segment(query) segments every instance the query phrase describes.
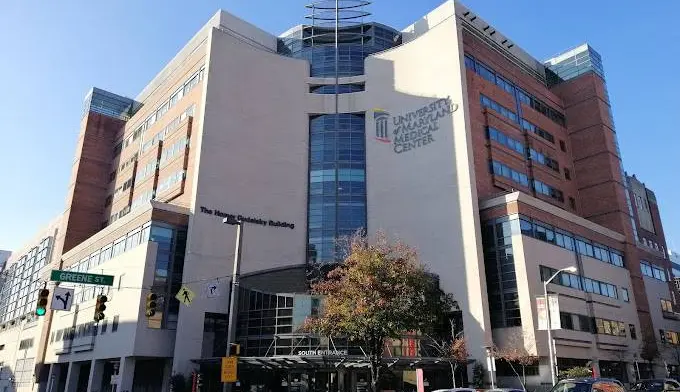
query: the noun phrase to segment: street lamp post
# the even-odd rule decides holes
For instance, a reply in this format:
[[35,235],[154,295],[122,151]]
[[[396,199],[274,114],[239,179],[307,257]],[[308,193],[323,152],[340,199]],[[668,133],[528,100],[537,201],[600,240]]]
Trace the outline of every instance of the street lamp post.
[[[229,358],[232,344],[235,340],[235,332],[237,297],[238,293],[242,247],[243,227],[243,221],[235,219],[232,215],[222,220],[224,224],[233,225],[237,226],[235,250],[230,292],[230,300],[228,314],[226,356]],[[223,391],[227,392],[231,390],[231,383],[223,383]]]
[[555,360],[555,356],[552,335],[550,306],[548,298],[547,289],[547,285],[562,272],[576,273],[579,270],[574,266],[570,266],[559,270],[543,283],[544,289],[544,295],[546,308],[547,318],[548,345],[549,351],[549,358],[551,374],[551,382],[553,386],[556,384]]
[[490,378],[491,385],[491,389],[495,389],[495,373],[496,369],[495,364],[495,359],[493,351],[491,346],[484,346],[487,356],[487,366]]

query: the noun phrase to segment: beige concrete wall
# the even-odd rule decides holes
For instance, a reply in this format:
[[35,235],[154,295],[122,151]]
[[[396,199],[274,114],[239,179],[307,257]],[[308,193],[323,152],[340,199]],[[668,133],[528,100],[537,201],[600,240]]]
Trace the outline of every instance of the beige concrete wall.
[[[555,284],[548,285],[548,293],[558,293],[560,311],[622,322],[626,324],[627,336],[621,337],[564,329],[553,331],[557,357],[589,359],[597,364],[597,360],[633,362],[633,354],[639,354],[641,339],[641,331],[637,316],[635,301],[630,284],[630,277],[627,269],[611,265],[589,257],[582,257],[579,264],[575,253],[554,245],[530,237],[514,234],[513,245],[522,319],[525,330],[525,343],[529,346],[533,344],[541,358],[541,377],[536,377],[533,382],[547,381],[549,376],[547,337],[547,332],[537,330],[538,326],[536,307],[536,297],[543,295],[543,285],[540,274],[540,265],[558,269],[574,265],[578,267],[582,276],[617,285],[619,299],[614,299]],[[630,302],[626,302],[622,299],[621,288],[628,288]],[[501,330],[494,330],[494,338],[502,342],[504,334]],[[637,340],[631,338],[629,324],[635,325]],[[632,367],[627,370],[632,373]]]
[[[0,364],[0,389],[7,390],[13,390],[15,386],[17,391],[32,391],[34,386],[33,381],[34,365],[39,359],[40,336],[44,323],[44,319],[40,318],[30,320],[29,319],[21,320],[16,320],[14,325],[8,324],[0,333]],[[17,360],[28,360],[30,366],[28,383],[18,383],[13,386],[10,377],[18,381],[18,377],[25,379],[26,375],[17,373]],[[20,342],[26,340],[33,340],[32,346],[24,349],[20,349]]]
[[[99,332],[96,337],[88,336],[79,337],[72,340],[53,341],[50,337],[46,352],[45,363],[51,363],[88,360],[93,359],[117,358],[129,356],[172,357],[175,334],[175,330],[148,329],[143,310],[143,299],[148,292],[142,287],[150,287],[152,283],[157,249],[157,244],[153,242],[144,242],[136,247],[97,266],[91,273],[114,275],[114,285],[110,287],[102,287],[98,291],[108,296],[105,310],[107,329],[105,333]],[[70,311],[53,311],[51,332],[92,321],[96,299],[91,299],[79,304],[74,304]],[[62,287],[74,287],[77,292],[85,286],[66,283],[62,283]],[[118,316],[118,330],[113,332],[113,318]]]
[[[223,295],[219,299],[197,298],[195,305],[181,308],[177,334],[182,337],[175,348],[174,371],[189,372],[189,360],[201,357],[204,312],[226,313],[228,308],[227,289],[235,248],[235,227],[223,224],[216,211],[269,220],[293,223],[294,229],[246,223],[244,227],[242,273],[305,263],[308,144],[308,118],[305,107],[307,63],[274,54],[228,33],[214,29],[211,35],[201,127],[195,127],[198,177],[192,189],[193,196],[183,280],[190,281],[219,277]],[[208,214],[201,207],[213,211]]]
[[[483,360],[485,352],[482,346],[490,341],[487,298],[481,248],[480,231],[474,173],[472,169],[472,156],[464,73],[462,66],[461,32],[454,15],[453,2],[448,2],[436,11],[437,16],[432,23],[418,29],[419,36],[401,46],[370,57],[366,61],[366,116],[368,229],[370,233],[381,229],[417,248],[421,258],[432,271],[440,276],[442,289],[453,294],[463,310],[465,334],[472,357]],[[395,119],[448,97],[456,111],[437,120],[428,144],[402,153],[395,153]],[[391,142],[387,143],[376,140],[375,108],[389,112],[388,131]]]
[[649,303],[650,313],[655,330],[655,336],[659,337],[659,329],[674,331],[680,333],[680,321],[670,318],[665,318],[662,312],[660,300],[664,299],[672,301],[671,294],[667,283],[648,276],[644,276],[645,289]]

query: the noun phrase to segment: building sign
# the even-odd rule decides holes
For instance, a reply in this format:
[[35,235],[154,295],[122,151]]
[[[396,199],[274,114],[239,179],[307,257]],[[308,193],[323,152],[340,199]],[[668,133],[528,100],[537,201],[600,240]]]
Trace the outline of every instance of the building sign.
[[[439,119],[451,116],[458,108],[458,104],[453,104],[450,98],[448,97],[436,101],[416,110],[399,115],[392,116],[387,111],[380,109],[374,109],[375,135],[375,140],[388,144],[392,144],[393,151],[398,154],[419,148],[435,141],[435,135],[439,128]],[[389,119],[392,118],[391,125]],[[389,131],[391,126],[392,132]]]
[[265,218],[258,218],[245,216],[238,214],[231,214],[225,213],[217,209],[211,209],[200,205],[200,212],[205,214],[212,215],[222,218],[229,218],[249,223],[254,224],[265,226],[280,227],[285,228],[294,229],[295,225],[294,223],[285,222],[281,221],[277,221]]
[[536,298],[538,325],[538,330],[548,330],[548,306],[550,313],[550,320],[551,330],[556,330],[561,329],[561,323],[558,296],[554,294],[550,294],[548,297],[548,304],[546,304],[545,296],[540,296]]
[[348,355],[348,350],[302,350],[297,352],[297,356],[344,356]]

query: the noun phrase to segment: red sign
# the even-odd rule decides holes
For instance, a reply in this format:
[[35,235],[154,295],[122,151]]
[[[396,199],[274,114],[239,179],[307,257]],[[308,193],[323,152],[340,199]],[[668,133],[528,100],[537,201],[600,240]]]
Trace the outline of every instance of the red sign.
[[407,349],[406,356],[409,357],[413,357],[417,356],[416,342],[415,339],[413,339],[409,338],[408,340],[407,338]]

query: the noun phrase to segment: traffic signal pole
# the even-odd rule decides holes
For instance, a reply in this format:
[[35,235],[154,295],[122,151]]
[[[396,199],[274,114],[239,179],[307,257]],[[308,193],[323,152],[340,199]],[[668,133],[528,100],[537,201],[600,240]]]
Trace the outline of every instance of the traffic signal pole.
[[[243,227],[243,221],[238,221],[237,226],[235,255],[234,256],[233,271],[231,283],[230,300],[229,306],[227,335],[226,356],[230,356],[232,343],[235,341],[235,328],[237,308],[236,310],[239,282],[242,247]],[[231,392],[232,388],[232,383],[226,382],[223,385],[223,392]]]

